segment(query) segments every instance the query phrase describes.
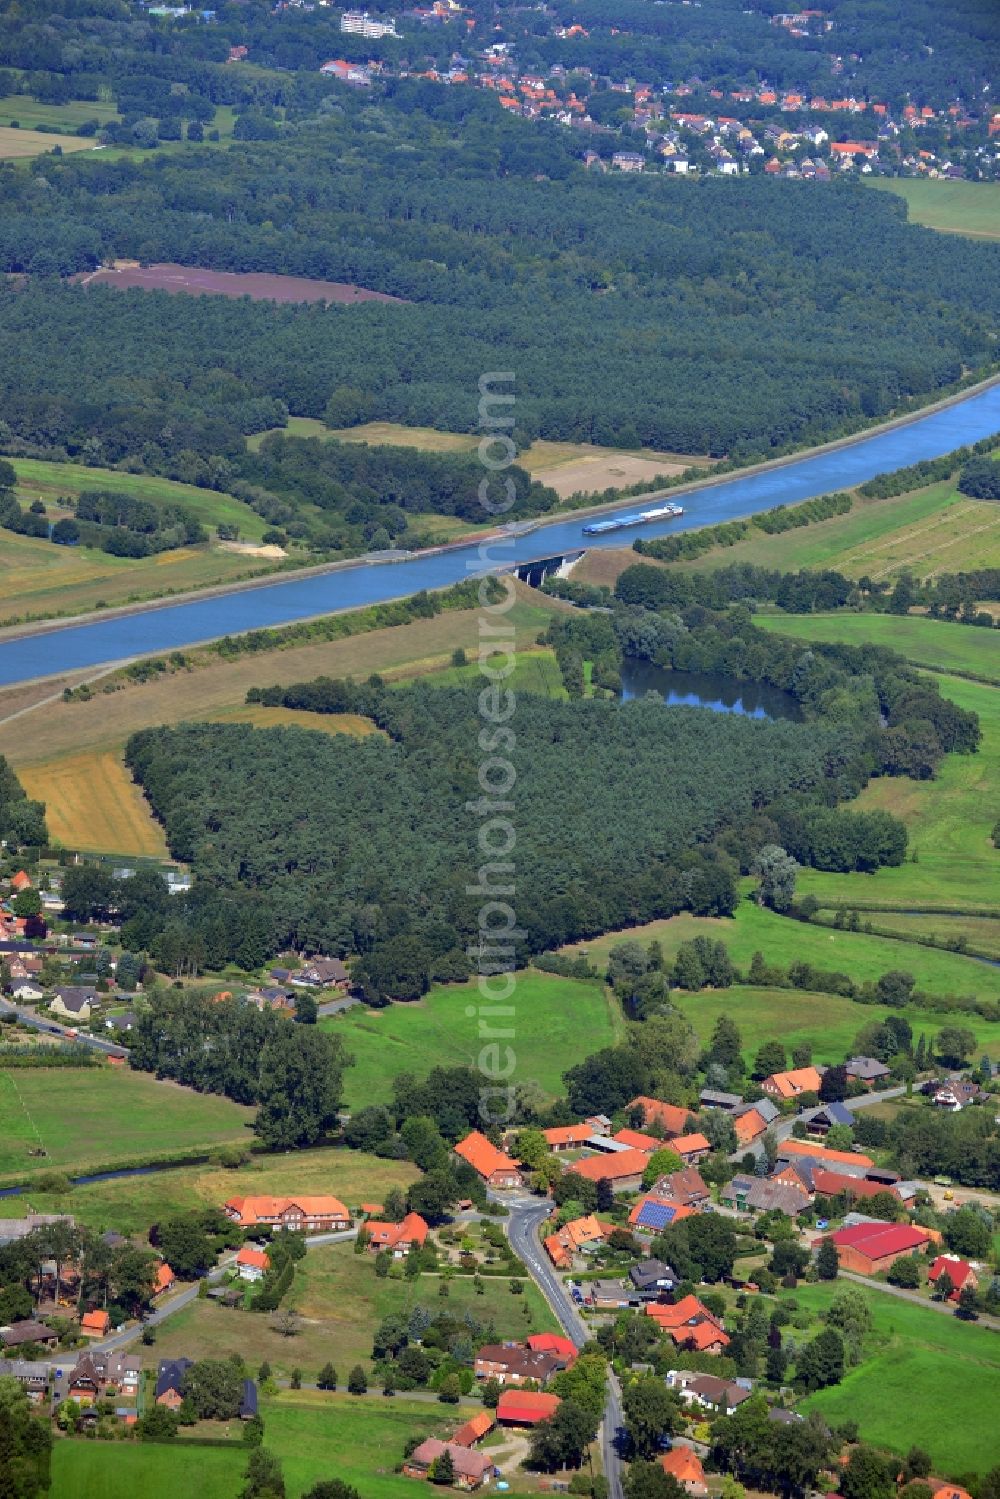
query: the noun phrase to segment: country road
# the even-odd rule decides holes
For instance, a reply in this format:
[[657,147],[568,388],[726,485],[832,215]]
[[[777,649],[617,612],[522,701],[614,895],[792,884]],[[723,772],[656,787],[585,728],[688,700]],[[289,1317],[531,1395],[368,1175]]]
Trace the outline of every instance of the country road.
[[[507,1202],[510,1215],[505,1224],[510,1244],[543,1294],[567,1335],[579,1349],[588,1340],[589,1331],[559,1276],[555,1273],[539,1243],[538,1229],[552,1211],[549,1201],[530,1198],[517,1198]],[[623,1499],[621,1462],[616,1444],[623,1422],[620,1390],[616,1376],[609,1370],[607,1397],[601,1431],[602,1460],[608,1483],[609,1499]]]
[[[841,1269],[838,1278],[848,1280],[881,1293],[886,1294],[947,1316],[955,1317],[955,1305],[929,1299],[919,1292],[887,1284],[854,1272]],[[995,1331],[1000,1331],[1000,1318],[980,1312],[976,1325]]]

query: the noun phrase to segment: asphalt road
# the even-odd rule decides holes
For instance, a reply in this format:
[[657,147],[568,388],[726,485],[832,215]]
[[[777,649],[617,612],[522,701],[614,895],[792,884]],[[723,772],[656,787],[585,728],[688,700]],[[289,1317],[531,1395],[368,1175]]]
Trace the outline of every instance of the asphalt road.
[[[876,1092],[872,1092],[860,1097],[846,1100],[846,1106],[854,1111],[905,1095],[905,1086],[898,1085]],[[779,1145],[791,1137],[794,1125],[798,1122],[807,1120],[823,1106],[819,1105],[817,1109],[810,1109],[777,1120],[770,1128]],[[729,1156],[730,1161],[737,1162],[741,1161],[744,1154],[751,1153],[757,1155],[763,1150],[759,1139],[747,1147],[738,1149]]]
[[[510,1244],[547,1300],[565,1332],[578,1348],[583,1346],[590,1334],[561,1278],[556,1274],[539,1242],[538,1229],[552,1211],[549,1201],[530,1198],[518,1198],[506,1202],[510,1215],[505,1224]],[[609,1371],[607,1397],[601,1431],[602,1460],[609,1487],[609,1499],[623,1499],[621,1462],[615,1441],[623,1424],[620,1389],[616,1377]]]
[[127,1049],[117,1042],[93,1036],[84,1030],[79,1030],[77,1034],[71,1037],[68,1033],[73,1027],[61,1024],[53,1019],[39,1016],[33,1012],[14,1005],[4,999],[0,999],[0,1014],[14,1014],[23,1023],[41,1032],[57,1036],[66,1041],[87,1046],[106,1054],[111,1053],[127,1056]]

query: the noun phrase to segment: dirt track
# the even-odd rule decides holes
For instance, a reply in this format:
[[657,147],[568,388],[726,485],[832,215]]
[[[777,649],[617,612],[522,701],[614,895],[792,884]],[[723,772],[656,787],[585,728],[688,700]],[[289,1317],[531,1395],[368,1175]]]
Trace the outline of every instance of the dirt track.
[[256,300],[270,300],[280,303],[324,302],[350,304],[372,301],[387,303],[402,303],[404,299],[344,283],[265,273],[244,273],[212,270],[169,263],[159,263],[144,267],[133,263],[77,274],[72,279],[86,286],[104,285],[126,290],[136,288],[176,293],[224,295],[230,297],[248,296]]

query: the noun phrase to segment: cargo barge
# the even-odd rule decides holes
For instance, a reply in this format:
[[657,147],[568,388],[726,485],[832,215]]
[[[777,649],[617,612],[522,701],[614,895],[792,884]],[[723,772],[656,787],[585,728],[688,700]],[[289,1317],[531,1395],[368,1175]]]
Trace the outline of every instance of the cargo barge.
[[663,519],[675,518],[684,514],[683,506],[671,502],[652,509],[610,519],[592,522],[582,528],[584,535],[598,535]]

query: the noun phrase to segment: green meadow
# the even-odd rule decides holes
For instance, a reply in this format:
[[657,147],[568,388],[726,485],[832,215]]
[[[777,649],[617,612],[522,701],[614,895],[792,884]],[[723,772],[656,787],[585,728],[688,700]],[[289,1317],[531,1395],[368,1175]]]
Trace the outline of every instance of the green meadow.
[[[874,1328],[862,1365],[848,1372],[841,1384],[818,1392],[803,1402],[804,1408],[819,1410],[832,1424],[856,1419],[863,1437],[903,1454],[916,1442],[931,1453],[936,1473],[957,1478],[972,1471],[989,1469],[997,1459],[996,1413],[1000,1403],[1000,1340],[995,1332],[872,1289],[863,1290],[872,1310]],[[819,1314],[841,1289],[835,1284],[800,1285],[793,1298],[799,1307]]]
[[901,616],[840,611],[836,613],[797,616],[760,615],[755,622],[767,630],[806,641],[831,641],[854,645],[873,643],[899,652],[916,665],[938,672],[967,674],[1000,684],[1000,649],[996,632],[951,622],[918,616]]
[[[345,1105],[351,1108],[390,1099],[393,1079],[404,1070],[423,1077],[435,1066],[476,1065],[483,1043],[479,1030],[477,986],[473,983],[435,987],[419,1002],[394,1004],[379,1011],[360,1006],[322,1023],[341,1036],[355,1063],[345,1073]],[[512,1047],[518,1060],[514,1077],[518,1083],[534,1082],[549,1097],[562,1093],[562,1073],[590,1053],[613,1043],[622,1026],[616,1007],[600,982],[581,982],[530,970],[519,973],[515,992],[508,1004],[514,1005]]]
[[979,238],[1000,239],[1000,183],[992,182],[983,183],[922,178],[909,179],[889,178],[870,179],[869,186],[896,194],[907,201],[909,220],[937,230],[962,234]]

